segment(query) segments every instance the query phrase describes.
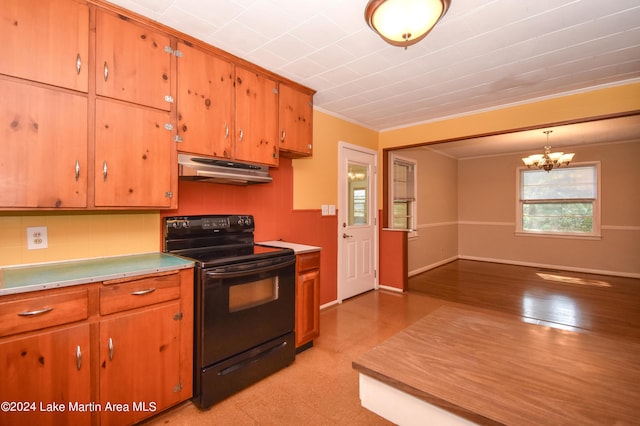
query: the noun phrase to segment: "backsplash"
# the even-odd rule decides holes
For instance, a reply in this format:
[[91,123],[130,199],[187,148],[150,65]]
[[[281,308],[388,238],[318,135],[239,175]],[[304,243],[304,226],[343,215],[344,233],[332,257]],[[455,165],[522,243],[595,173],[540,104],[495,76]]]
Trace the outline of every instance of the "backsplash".
[[[159,244],[158,230],[160,226],[159,214],[155,212],[57,212],[0,212],[0,226],[3,230],[3,235],[0,239],[0,266],[17,265],[91,258],[151,252],[157,251]],[[31,250],[27,250],[27,227],[46,226],[48,235],[48,248]]]

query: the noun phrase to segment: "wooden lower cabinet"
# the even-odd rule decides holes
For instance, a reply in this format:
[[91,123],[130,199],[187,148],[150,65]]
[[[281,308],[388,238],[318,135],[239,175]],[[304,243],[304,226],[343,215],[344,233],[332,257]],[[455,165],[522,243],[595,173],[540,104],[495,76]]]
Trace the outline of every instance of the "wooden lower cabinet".
[[0,403],[9,402],[0,409],[0,425],[131,425],[192,397],[193,363],[193,268],[50,290],[46,290],[0,297],[0,320],[4,326],[0,328]]
[[99,392],[102,409],[100,416],[100,425],[128,425],[140,421],[191,397],[192,393],[193,321],[193,268],[184,270],[103,282],[100,291],[99,372]]
[[305,345],[312,344],[313,339],[319,336],[319,298],[320,276],[320,251],[315,252],[297,254],[296,267],[296,319],[295,324],[296,344],[296,348],[300,348]]
[[116,316],[100,322],[100,376],[100,402],[102,406],[101,425],[121,425],[134,423],[176,404],[181,401],[180,345],[180,303],[177,301],[170,304]]
[[0,339],[0,362],[2,379],[0,385],[0,401],[3,405],[0,411],[0,425],[78,425],[89,424],[91,420],[91,411],[81,409],[91,403],[91,380],[90,327],[88,323],[11,339]]

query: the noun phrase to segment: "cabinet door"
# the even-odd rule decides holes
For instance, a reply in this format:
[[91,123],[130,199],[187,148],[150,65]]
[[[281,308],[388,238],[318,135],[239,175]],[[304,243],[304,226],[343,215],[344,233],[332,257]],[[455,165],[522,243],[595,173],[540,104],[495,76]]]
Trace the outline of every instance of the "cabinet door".
[[[100,397],[103,409],[101,416],[101,425],[116,425],[131,424],[173,405],[181,401],[180,350],[180,318],[175,316],[180,313],[180,303],[177,301],[167,305],[153,307],[133,313],[119,315],[100,321],[100,374]],[[104,409],[107,403],[111,403],[114,408],[118,403],[128,408],[128,412],[108,411]]]
[[48,208],[57,207],[64,208],[87,207],[87,101],[86,97],[4,80],[0,79],[0,90],[3,100],[0,104],[0,121],[2,129],[0,136],[0,207]]
[[[89,346],[90,336],[89,325],[81,325],[16,339],[5,339],[0,345],[0,364],[2,368],[2,380],[0,380],[0,401],[14,402],[20,405],[21,411],[10,411],[0,410],[0,425],[51,425],[90,424],[90,410],[82,410],[83,407],[90,407],[91,399],[90,351]],[[64,411],[59,410],[64,406]]]
[[277,120],[277,105],[278,99],[276,82],[258,73],[244,69],[236,66],[236,128],[235,149],[236,159],[270,165],[278,165]]
[[165,100],[165,96],[171,94],[170,87],[170,73],[171,55],[165,51],[165,47],[170,47],[170,40],[168,36],[99,10],[96,14],[96,88],[97,94],[166,110],[170,109],[170,104]]
[[281,83],[279,86],[279,116],[280,128],[279,147],[281,151],[286,151],[292,156],[312,156],[312,124],[313,112],[312,95],[300,91]]
[[299,274],[297,278],[296,299],[296,305],[297,309],[295,330],[296,334],[296,348],[311,341],[319,335],[319,270],[315,269]]
[[37,0],[3,0],[0,10],[0,40],[2,40],[2,54],[3,58],[0,62],[0,73],[85,92],[88,90],[88,71],[89,57],[88,53],[89,23],[89,14],[87,5],[73,0],[45,1]]
[[167,208],[171,206],[171,152],[174,146],[171,140],[171,132],[165,128],[165,124],[170,122],[169,113],[112,101],[98,99],[96,103],[95,187],[95,205],[99,207],[150,207]]
[[179,50],[183,53],[178,60],[177,82],[178,86],[177,102],[178,116],[178,134],[182,137],[182,141],[178,145],[179,150],[185,152],[227,158],[233,157],[233,97],[234,93],[233,84],[234,67],[232,63],[183,44],[179,44]]

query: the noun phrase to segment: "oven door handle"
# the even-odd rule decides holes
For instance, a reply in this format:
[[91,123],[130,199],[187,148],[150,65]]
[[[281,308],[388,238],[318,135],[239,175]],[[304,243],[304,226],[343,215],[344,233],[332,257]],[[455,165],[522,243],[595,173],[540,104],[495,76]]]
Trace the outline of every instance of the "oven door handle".
[[205,271],[206,276],[209,277],[219,279],[228,278],[232,278],[268,272],[286,267],[295,264],[295,256],[291,256],[291,258],[287,258],[287,260],[276,263],[261,261],[232,265],[221,267],[213,268],[210,270]]

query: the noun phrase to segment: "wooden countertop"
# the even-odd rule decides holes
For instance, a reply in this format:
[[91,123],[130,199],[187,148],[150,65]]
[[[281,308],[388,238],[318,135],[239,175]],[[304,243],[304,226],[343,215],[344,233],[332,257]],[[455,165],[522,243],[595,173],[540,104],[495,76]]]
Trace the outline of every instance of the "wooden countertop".
[[518,317],[451,307],[442,307],[363,355],[352,364],[359,372],[416,397],[480,424],[534,425],[625,425],[638,424],[640,416],[640,344],[589,333],[581,333],[525,323]]
[[194,261],[158,252],[151,253],[80,260],[0,268],[0,296],[38,290],[76,285],[140,275],[193,267]]

